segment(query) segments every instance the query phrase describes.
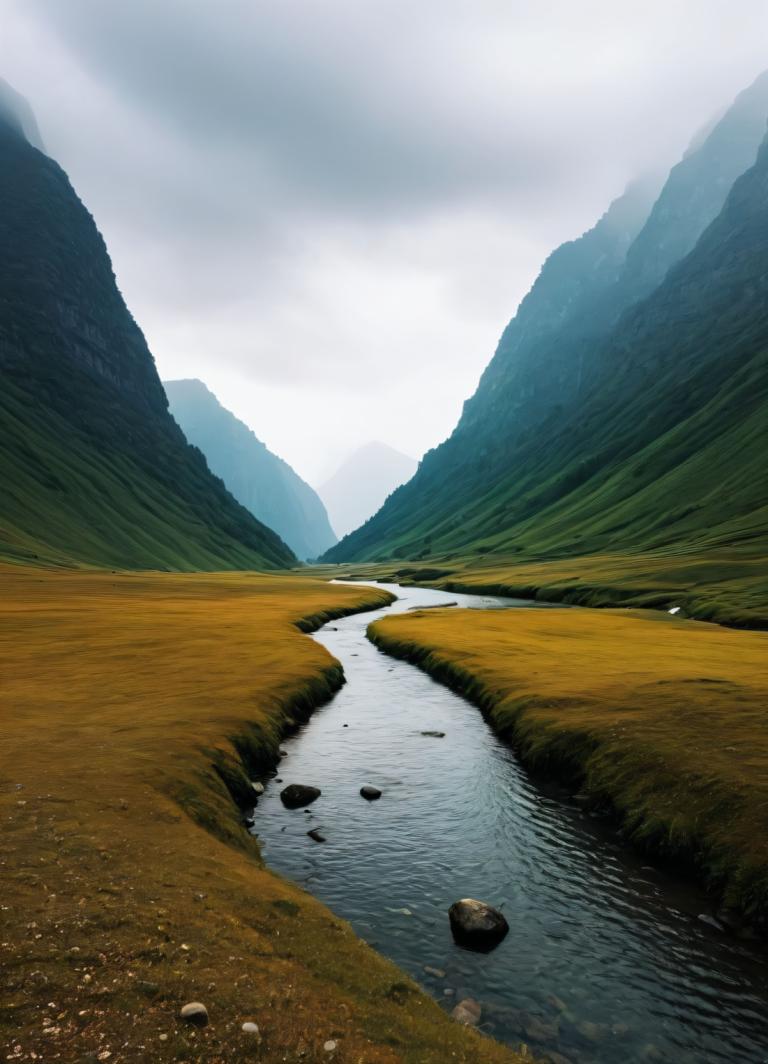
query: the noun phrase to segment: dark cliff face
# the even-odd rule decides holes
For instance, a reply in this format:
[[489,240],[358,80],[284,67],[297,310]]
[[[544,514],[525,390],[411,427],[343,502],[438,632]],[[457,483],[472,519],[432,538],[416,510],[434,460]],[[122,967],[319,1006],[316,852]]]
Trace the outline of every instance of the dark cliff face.
[[246,425],[223,407],[200,380],[166,381],[164,385],[170,404],[170,409],[189,442],[201,450],[214,473],[219,476],[236,499],[260,520],[278,533],[298,557],[306,560],[316,558],[336,542],[324,505],[315,491],[283,460],[271,452]]
[[547,259],[532,289],[505,330],[493,358],[482,377],[475,395],[466,404],[456,433],[476,432],[480,437],[519,434],[553,408],[573,401],[579,393],[584,372],[583,363],[596,339],[617,319],[623,305],[612,296],[625,264],[627,253],[644,225],[662,181],[649,178],[631,185],[591,230],[579,238],[562,245]]
[[[396,493],[370,522],[327,554],[330,561],[396,556],[407,557],[474,549],[576,551],[658,540],[649,509],[652,494],[644,469],[663,470],[679,499],[663,503],[686,513],[677,533],[682,541],[696,539],[696,523],[715,519],[700,497],[709,481],[703,471],[687,479],[662,461],[662,437],[712,405],[712,432],[725,431],[725,408],[737,410],[735,393],[725,400],[746,371],[744,359],[763,342],[765,294],[759,254],[747,253],[763,240],[763,204],[758,193],[764,162],[764,148],[753,168],[768,118],[768,75],[763,75],[696,144],[670,175],[644,223],[637,224],[642,208],[632,214],[637,230],[633,241],[617,239],[609,226],[620,200],[591,232],[552,255],[509,328],[451,438],[425,457],[414,479]],[[656,454],[624,476],[619,466],[655,443]],[[755,364],[749,381],[759,403],[765,381]],[[752,420],[751,443],[744,443],[746,464],[753,461],[759,428]],[[751,514],[757,502],[751,494],[730,501]],[[683,445],[669,452],[695,465],[693,454]],[[760,416],[739,392],[751,419]],[[701,423],[689,431],[701,443]],[[726,429],[734,448],[736,426]],[[746,189],[750,189],[751,211],[745,209]],[[622,516],[608,514],[617,505]]]
[[[220,568],[289,564],[294,557],[278,537],[239,506],[186,440],[168,412],[166,397],[144,338],[118,291],[105,243],[62,169],[26,139],[24,125],[0,106],[0,369],[4,385],[0,415],[0,456],[6,490],[0,506],[0,553],[22,552],[129,567]],[[38,551],[18,544],[38,544]]]
[[763,139],[768,113],[768,70],[739,96],[723,116],[671,171],[643,229],[628,252],[623,281],[635,303],[658,285],[672,266],[690,252],[705,229],[719,214],[736,179],[754,164],[757,148]]
[[64,171],[52,160],[31,146],[16,130],[0,121],[0,240],[5,251],[0,262],[0,282],[4,312],[0,320],[0,365],[41,382],[73,368],[105,382],[105,398],[150,413],[162,413],[167,403],[144,337],[127,309],[117,287],[107,250],[92,218],[77,197]]

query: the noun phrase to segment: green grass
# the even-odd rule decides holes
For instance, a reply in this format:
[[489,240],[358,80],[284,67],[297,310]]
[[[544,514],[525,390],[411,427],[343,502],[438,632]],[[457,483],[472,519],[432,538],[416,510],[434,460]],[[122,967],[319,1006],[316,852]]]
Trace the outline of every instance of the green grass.
[[732,630],[643,611],[430,611],[383,618],[369,627],[369,637],[386,652],[412,662],[480,705],[496,731],[512,743],[524,762],[545,773],[566,778],[598,804],[608,805],[621,817],[628,837],[657,855],[662,854],[691,863],[723,904],[764,926],[768,918],[768,732],[766,728],[768,634]]
[[[111,444],[106,437],[98,438],[6,378],[0,397],[0,557],[24,564],[95,565],[123,568],[193,569],[260,568],[284,565],[293,559],[277,536],[257,524],[227,496],[222,484],[207,472],[202,458],[182,443],[146,428],[147,451],[156,446],[155,469],[138,447],[128,447],[118,435]],[[83,403],[87,402],[89,384],[83,380]]]

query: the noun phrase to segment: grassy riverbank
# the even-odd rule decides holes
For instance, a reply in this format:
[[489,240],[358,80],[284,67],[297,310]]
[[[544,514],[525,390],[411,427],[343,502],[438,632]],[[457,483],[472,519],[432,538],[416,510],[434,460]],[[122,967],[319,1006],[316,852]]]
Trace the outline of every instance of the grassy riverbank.
[[626,605],[655,609],[679,606],[691,617],[740,628],[768,629],[768,570],[760,543],[747,541],[745,545],[707,551],[662,549],[650,552],[580,554],[556,558],[528,558],[514,554],[498,555],[437,556],[416,562],[403,561],[321,567],[318,571],[330,575],[352,574],[363,578],[422,584],[451,591],[507,595],[595,607]]
[[645,611],[605,610],[488,611],[471,613],[433,610],[388,617],[369,627],[370,638],[388,653],[407,659],[479,704],[498,733],[512,742],[527,764],[575,782],[597,803],[609,803],[623,819],[628,835],[651,850],[691,861],[725,904],[763,922],[768,918],[768,668],[768,635],[761,632],[741,632]]
[[[3,979],[0,1033],[4,1059],[23,1061],[300,1061],[375,1062],[514,1061],[515,1054],[454,1023],[396,968],[362,943],[322,905],[264,868],[255,840],[244,831],[232,795],[248,789],[249,772],[274,760],[281,733],[331,694],[341,681],[340,668],[325,650],[298,631],[331,616],[381,604],[387,597],[374,589],[334,586],[296,575],[220,574],[189,575],[28,570],[0,568],[0,664],[3,717],[0,763]],[[180,1005],[198,999],[208,1007],[211,1023],[204,1031],[182,1026],[176,1018]],[[259,1023],[262,1043],[240,1031],[246,1019]]]

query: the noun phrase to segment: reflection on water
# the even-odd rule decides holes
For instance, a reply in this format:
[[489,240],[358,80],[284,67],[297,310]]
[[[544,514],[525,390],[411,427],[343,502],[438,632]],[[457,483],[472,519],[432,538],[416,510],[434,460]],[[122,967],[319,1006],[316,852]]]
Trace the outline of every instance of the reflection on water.
[[[407,971],[449,1009],[463,997],[475,997],[483,1006],[481,1028],[512,1045],[524,1041],[544,1059],[613,1064],[654,1061],[687,1064],[721,1061],[743,1064],[768,1060],[768,980],[761,948],[728,937],[698,918],[709,911],[706,898],[624,851],[609,828],[531,783],[509,748],[498,741],[475,708],[410,665],[386,657],[365,639],[366,624],[387,612],[450,601],[469,608],[530,607],[531,603],[385,585],[401,597],[390,609],[334,621],[314,636],[344,665],[348,685],[286,744],[280,779],[321,786],[323,794],[309,810],[286,811],[278,799],[279,786],[271,782],[257,809],[255,829],[270,865],[300,883],[352,924],[360,935]],[[491,954],[477,956],[452,942],[446,912],[452,901],[474,895],[503,909],[512,930]],[[358,792],[367,783],[385,792],[380,800],[369,804]],[[318,845],[305,832],[317,827],[328,841]],[[444,739],[421,735],[428,730],[445,732]]]

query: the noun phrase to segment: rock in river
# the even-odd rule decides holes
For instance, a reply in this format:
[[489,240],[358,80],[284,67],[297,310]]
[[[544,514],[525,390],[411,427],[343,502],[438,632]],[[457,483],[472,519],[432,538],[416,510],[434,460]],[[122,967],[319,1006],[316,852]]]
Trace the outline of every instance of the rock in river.
[[367,785],[361,788],[360,792],[361,796],[370,801],[376,800],[380,798],[382,794],[382,791],[375,787]]
[[441,738],[445,737],[445,733],[441,731],[433,730],[425,730],[421,732],[421,736],[430,737]]
[[471,998],[466,998],[457,1004],[452,1011],[451,1015],[458,1022],[468,1026],[477,1026],[480,1020],[482,1013],[481,1005],[475,1000]]
[[318,829],[313,829],[309,831],[308,830],[307,835],[315,841],[321,843],[326,841],[326,837],[322,835]]
[[280,792],[280,799],[287,808],[300,808],[308,805],[315,801],[321,794],[321,789],[312,786],[297,784],[290,784]]
[[509,925],[501,912],[488,904],[474,899],[467,898],[456,902],[450,907],[449,916],[452,933],[457,943],[471,949],[482,950],[492,949],[505,937],[509,930]]

